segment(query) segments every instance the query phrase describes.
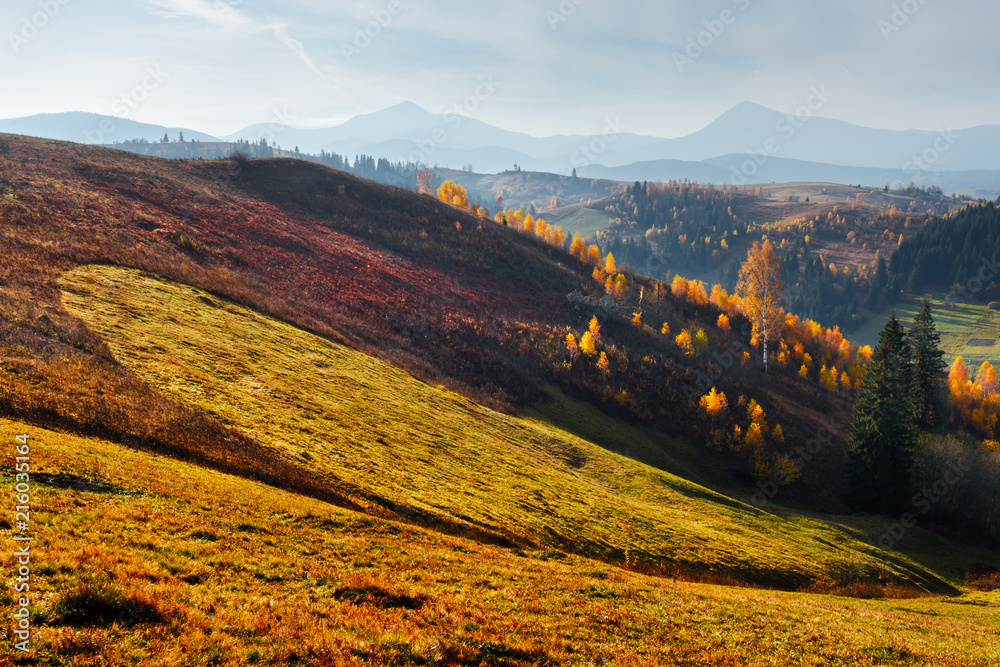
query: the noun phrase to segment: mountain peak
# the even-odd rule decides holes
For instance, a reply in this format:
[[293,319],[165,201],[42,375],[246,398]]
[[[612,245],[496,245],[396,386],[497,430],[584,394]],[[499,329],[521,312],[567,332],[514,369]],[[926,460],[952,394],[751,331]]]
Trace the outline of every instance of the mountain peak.
[[414,102],[406,100],[381,110],[360,116],[361,117],[378,117],[384,119],[403,119],[411,121],[421,121],[436,117],[436,115],[428,111]]
[[724,113],[712,123],[739,122],[745,123],[765,121],[770,120],[779,115],[779,112],[759,104],[747,101],[745,101],[736,105]]

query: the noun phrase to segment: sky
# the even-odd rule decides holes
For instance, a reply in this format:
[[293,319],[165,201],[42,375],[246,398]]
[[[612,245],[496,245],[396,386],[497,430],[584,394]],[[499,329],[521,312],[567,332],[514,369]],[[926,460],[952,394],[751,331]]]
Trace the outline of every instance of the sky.
[[5,0],[0,7],[0,119],[63,111],[88,111],[226,136],[254,123],[281,122],[302,127],[328,126],[408,100],[436,113],[457,111],[502,128],[539,136],[600,133],[613,118],[637,134],[677,138],[698,130],[741,101],[751,101],[789,114],[811,102],[815,114],[877,128],[938,130],[1000,123],[1000,41],[995,38],[1000,6],[995,0],[507,0],[492,2],[445,0]]

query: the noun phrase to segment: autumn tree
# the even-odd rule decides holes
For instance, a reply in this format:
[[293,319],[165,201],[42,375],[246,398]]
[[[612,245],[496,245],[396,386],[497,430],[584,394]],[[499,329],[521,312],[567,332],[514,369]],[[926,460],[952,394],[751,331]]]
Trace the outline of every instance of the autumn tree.
[[785,289],[781,277],[782,265],[770,241],[765,240],[763,245],[755,241],[749,252],[747,259],[740,267],[737,291],[741,296],[744,313],[752,322],[754,336],[759,338],[763,344],[764,369],[767,373],[768,351],[768,341],[777,332],[784,317],[782,306],[785,296]]
[[687,354],[694,354],[695,351],[691,335],[686,329],[682,329],[681,333],[676,336],[675,343]]
[[881,513],[895,511],[907,491],[916,439],[916,431],[910,391],[913,382],[910,361],[911,353],[903,328],[893,314],[884,328],[866,371],[860,392],[855,403],[848,443],[848,469],[851,501],[858,509]]
[[600,334],[601,327],[596,315],[592,317],[592,318],[588,326],[588,332],[595,344],[599,343],[601,339],[601,332]]
[[602,351],[599,356],[597,367],[600,372],[605,375],[609,374],[610,370],[610,366],[608,358],[605,352]]
[[579,354],[579,349],[577,341],[575,336],[572,332],[568,332],[565,339],[565,344],[570,354],[571,359],[576,359]]
[[419,193],[431,193],[434,191],[433,186],[433,174],[431,170],[425,167],[417,172],[417,189]]
[[602,262],[601,253],[599,247],[595,244],[591,244],[587,249],[587,261],[597,266],[601,266]]
[[721,392],[717,392],[713,386],[709,393],[701,398],[699,402],[700,406],[710,418],[714,420],[727,414],[729,407],[727,398],[725,394]]
[[442,201],[460,208],[469,209],[469,203],[466,191],[463,187],[451,181],[444,181],[438,189],[437,194],[438,198]]
[[980,389],[985,396],[997,390],[997,375],[995,369],[989,361],[984,361],[979,370],[976,377],[975,383]]

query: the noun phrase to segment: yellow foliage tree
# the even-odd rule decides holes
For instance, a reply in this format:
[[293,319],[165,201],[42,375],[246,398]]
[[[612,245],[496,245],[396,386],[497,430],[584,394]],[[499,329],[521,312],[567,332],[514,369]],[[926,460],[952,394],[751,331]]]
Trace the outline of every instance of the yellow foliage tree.
[[571,332],[568,332],[565,341],[566,346],[570,353],[571,359],[576,359],[579,353],[579,349],[575,335]]
[[535,227],[534,231],[536,236],[543,238],[546,238],[546,234],[548,226],[545,220],[539,217],[535,222]]
[[730,332],[730,321],[728,316],[724,314],[720,314],[717,321],[717,327],[721,330],[725,332]]
[[763,245],[755,241],[739,271],[740,278],[737,291],[742,298],[743,311],[752,322],[754,334],[758,335],[763,343],[763,355],[766,374],[768,355],[768,342],[779,330],[780,324],[784,317],[782,306],[785,296],[781,273],[782,265],[770,241],[765,240]]
[[712,387],[709,393],[701,398],[699,402],[702,408],[710,418],[714,419],[724,416],[728,411],[728,401],[726,395]]
[[831,391],[835,391],[837,388],[837,380],[836,369],[831,367],[829,368],[825,365],[823,365],[820,374],[820,383],[826,388]]
[[686,354],[693,354],[695,350],[692,342],[692,338],[689,332],[685,329],[675,337],[675,342]]
[[661,329],[661,334],[664,335],[669,335],[670,333],[670,328],[668,323],[664,322]]
[[601,351],[597,364],[597,367],[599,371],[606,375],[610,372],[610,367],[608,358],[605,352]]
[[679,275],[676,275],[673,280],[671,286],[672,293],[676,298],[686,299],[688,295],[688,281]]
[[592,318],[588,326],[588,332],[591,336],[595,344],[599,343],[601,339],[600,324],[595,314]]
[[556,226],[552,232],[552,237],[551,242],[555,245],[561,247],[565,244],[567,238],[565,233],[560,226]]
[[582,260],[586,260],[586,246],[585,244],[578,234],[574,234],[573,238],[571,242],[569,251],[571,255],[574,255]]
[[707,351],[709,347],[709,343],[707,335],[704,329],[699,328],[696,332],[693,338],[693,345],[697,351],[703,353]]
[[997,387],[997,375],[995,369],[988,361],[984,361],[979,370],[976,377],[975,383],[982,391],[984,395],[988,394],[995,391]]
[[609,252],[605,260],[605,271],[610,274],[614,275],[617,271],[615,258],[611,252]]
[[588,247],[587,252],[587,260],[592,264],[598,266],[602,266],[602,260],[600,250],[596,244],[593,244]]
[[451,181],[444,181],[438,189],[437,194],[438,198],[443,202],[456,206],[460,208],[469,209],[469,203],[466,191],[463,187]]
[[628,285],[624,274],[618,274],[613,280],[609,277],[606,284],[606,291],[615,298],[620,300],[624,298],[628,290]]
[[846,371],[843,371],[840,377],[840,384],[842,388],[846,391],[850,391],[852,387],[852,383],[850,377]]
[[590,356],[597,354],[597,352],[593,338],[590,332],[586,331],[582,336],[579,343],[579,350],[584,354]]
[[962,390],[969,379],[968,371],[962,356],[957,356],[950,369],[949,374],[949,387],[952,394],[958,394]]

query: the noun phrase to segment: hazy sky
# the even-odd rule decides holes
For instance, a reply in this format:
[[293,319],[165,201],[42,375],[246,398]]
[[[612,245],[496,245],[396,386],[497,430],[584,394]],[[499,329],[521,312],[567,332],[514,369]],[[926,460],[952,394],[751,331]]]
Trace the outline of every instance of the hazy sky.
[[1000,6],[995,0],[508,0],[493,2],[446,0],[229,0],[5,0],[0,6],[1,119],[46,112],[83,110],[225,135],[252,123],[283,119],[300,126],[328,125],[409,99],[436,113],[464,106],[476,119],[536,135],[601,132],[608,118],[619,117],[631,132],[672,137],[694,132],[740,101],[753,101],[789,113],[809,100],[812,87],[823,87],[831,95],[818,114],[874,127],[938,129],[1000,123],[1000,41],[996,37]]

